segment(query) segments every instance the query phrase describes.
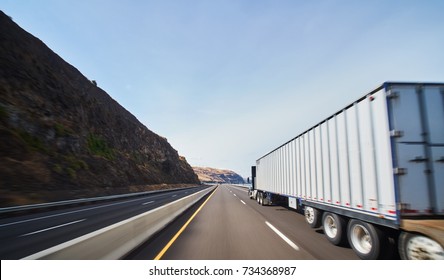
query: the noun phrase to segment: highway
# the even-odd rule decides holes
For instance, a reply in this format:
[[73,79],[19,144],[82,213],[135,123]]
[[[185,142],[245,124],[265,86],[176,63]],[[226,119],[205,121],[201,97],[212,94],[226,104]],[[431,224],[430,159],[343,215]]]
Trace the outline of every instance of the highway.
[[112,201],[73,207],[67,209],[50,211],[33,214],[29,214],[10,218],[0,218],[0,259],[4,260],[11,259],[20,259],[35,253],[81,236],[148,211],[201,190],[203,187],[187,188],[160,193],[155,193],[139,197],[135,197]]
[[125,258],[130,259],[197,260],[247,260],[288,259],[311,260],[317,259],[330,260],[347,260],[358,259],[351,248],[335,246],[328,242],[321,229],[314,230],[306,224],[303,215],[281,206],[261,206],[255,201],[249,199],[246,189],[228,185],[220,185],[205,202],[201,202],[191,208],[178,219],[167,227],[159,234],[143,244]]

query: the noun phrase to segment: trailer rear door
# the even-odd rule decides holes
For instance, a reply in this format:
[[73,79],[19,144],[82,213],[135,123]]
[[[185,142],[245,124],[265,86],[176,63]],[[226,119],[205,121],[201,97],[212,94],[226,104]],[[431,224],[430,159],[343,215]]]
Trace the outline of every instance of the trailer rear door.
[[435,85],[399,85],[391,85],[388,89],[389,95],[388,102],[391,113],[390,122],[390,127],[394,145],[395,173],[397,177],[399,201],[401,202],[401,214],[404,216],[438,214],[444,214],[444,172],[443,168],[444,162],[444,95],[443,86]]

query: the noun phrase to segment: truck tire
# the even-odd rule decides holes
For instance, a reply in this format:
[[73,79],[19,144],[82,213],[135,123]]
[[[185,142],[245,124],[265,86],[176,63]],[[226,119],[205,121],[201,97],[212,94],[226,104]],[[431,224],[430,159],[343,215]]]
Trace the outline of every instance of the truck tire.
[[318,209],[308,206],[307,205],[304,209],[304,213],[305,219],[308,224],[311,228],[319,228],[321,225],[322,221],[322,217],[321,213]]
[[260,202],[260,198],[261,194],[262,193],[258,192],[256,194],[256,200],[259,205]]
[[335,245],[341,245],[345,242],[345,238],[346,234],[344,234],[346,224],[344,218],[336,214],[328,212],[324,212],[322,220],[322,223],[324,230],[325,235],[330,242]]
[[264,193],[263,192],[259,192],[261,193],[258,193],[258,203],[261,205],[263,205],[263,197]]
[[382,250],[382,246],[386,238],[382,232],[377,228],[371,224],[358,220],[352,219],[349,223],[347,229],[348,236],[348,240],[350,245],[354,251],[361,259],[368,260],[374,260],[379,258]]
[[437,242],[430,238],[419,234],[407,233],[408,232],[403,232],[400,234],[398,248],[401,259],[408,260],[426,260],[430,259],[437,260],[444,260],[444,250],[442,246]]
[[262,193],[260,203],[261,207],[262,206],[266,205],[264,203],[264,199],[265,193]]

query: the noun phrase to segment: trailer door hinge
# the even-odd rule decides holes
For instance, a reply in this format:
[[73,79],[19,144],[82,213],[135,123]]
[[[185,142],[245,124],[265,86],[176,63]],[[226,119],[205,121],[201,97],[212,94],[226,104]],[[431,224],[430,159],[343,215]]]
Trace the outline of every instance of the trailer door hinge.
[[388,98],[394,99],[399,97],[399,93],[395,91],[389,91],[387,95]]
[[390,132],[390,136],[395,138],[399,138],[404,136],[404,132],[400,130],[391,130]]
[[407,169],[405,168],[401,168],[397,167],[399,168],[394,168],[394,174],[397,175],[403,175],[407,174]]

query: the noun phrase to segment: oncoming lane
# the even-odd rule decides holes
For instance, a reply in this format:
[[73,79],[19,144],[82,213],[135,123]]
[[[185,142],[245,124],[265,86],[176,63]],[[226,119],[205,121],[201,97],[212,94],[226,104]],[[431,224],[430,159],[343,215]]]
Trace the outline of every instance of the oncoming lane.
[[[92,205],[86,205],[14,217],[0,219],[0,257],[3,259],[20,259],[100,229],[151,210],[196,192],[203,189],[200,187],[181,189],[149,194],[145,196],[126,199],[122,199],[117,201],[103,202]],[[100,243],[96,246],[100,247]]]

